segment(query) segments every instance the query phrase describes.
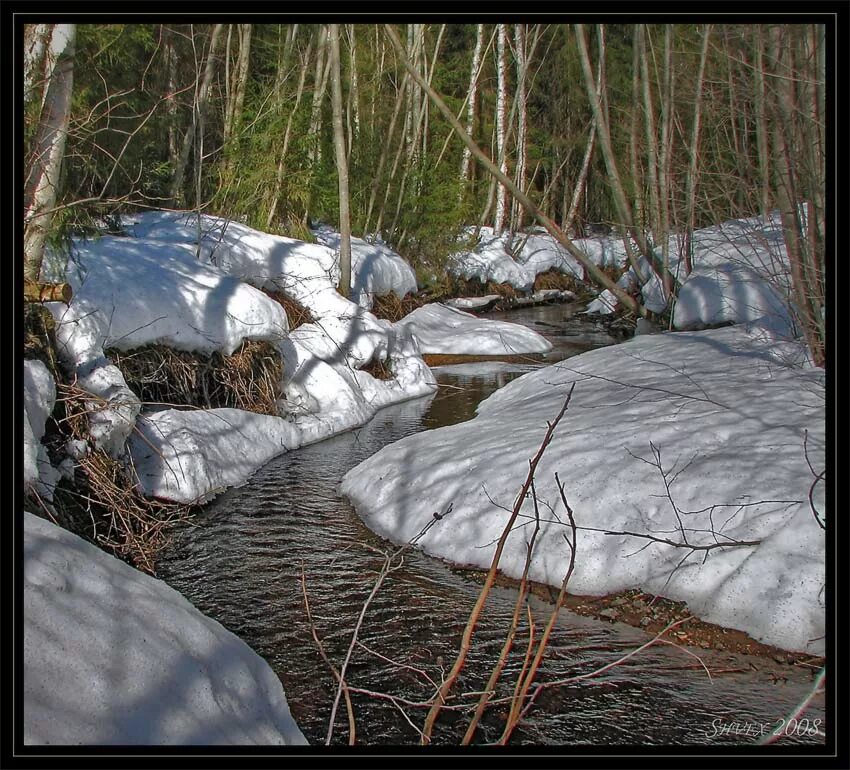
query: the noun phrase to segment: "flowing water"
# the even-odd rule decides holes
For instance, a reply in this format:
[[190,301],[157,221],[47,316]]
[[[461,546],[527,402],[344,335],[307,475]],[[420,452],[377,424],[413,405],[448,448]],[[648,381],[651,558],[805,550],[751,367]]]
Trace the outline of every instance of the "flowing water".
[[[338,668],[343,662],[364,605],[393,546],[369,532],[337,490],[343,474],[382,447],[412,433],[473,418],[475,405],[502,385],[540,362],[446,367],[438,370],[439,394],[385,409],[362,428],[278,457],[258,472],[245,487],[231,489],[203,509],[192,524],[180,529],[159,564],[159,575],[202,610],[238,635],[269,662],[282,681],[293,715],[311,744],[324,743],[337,685],[320,653],[313,633],[321,640],[326,657]],[[803,669],[777,665],[772,660],[698,651],[715,675],[709,677],[696,657],[670,645],[655,645],[600,674],[575,680],[627,654],[652,638],[639,630],[622,624],[590,619],[561,610],[536,682],[573,681],[544,689],[511,739],[511,744],[577,745],[631,745],[744,744],[779,727],[791,735],[778,744],[824,742],[815,732],[826,724],[821,695],[802,719],[787,726],[781,722],[810,691],[813,675]],[[401,567],[390,572],[366,611],[346,673],[352,694],[358,744],[416,744],[426,711],[422,706],[453,662],[466,618],[478,595],[481,579],[409,549]],[[434,731],[434,744],[459,743],[470,714],[458,707],[475,703],[498,656],[514,610],[515,590],[498,587],[488,600],[467,663],[453,692],[463,696],[449,702]],[[557,305],[516,310],[499,317],[533,327],[551,339],[556,347],[546,358],[551,361],[616,341],[595,323],[574,314],[575,306]],[[498,742],[528,641],[528,622],[523,618],[513,654],[509,657],[496,698],[501,700],[487,710],[474,742]],[[332,743],[348,742],[348,721],[344,700],[339,700]],[[533,598],[535,634],[539,636],[552,606]],[[310,604],[312,624],[305,610],[304,587]]]

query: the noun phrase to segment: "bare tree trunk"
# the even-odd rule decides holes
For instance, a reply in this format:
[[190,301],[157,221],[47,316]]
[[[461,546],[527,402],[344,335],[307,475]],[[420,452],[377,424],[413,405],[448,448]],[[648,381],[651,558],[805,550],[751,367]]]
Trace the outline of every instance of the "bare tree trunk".
[[[580,172],[574,188],[572,199],[563,224],[565,231],[569,232],[576,215],[579,203],[585,190],[592,156],[595,147],[597,128],[597,120],[595,112],[591,119],[591,124],[582,163]],[[600,63],[597,73],[595,96],[598,101],[602,99],[603,69]]]
[[227,107],[223,133],[224,143],[228,142],[238,130],[241,119],[248,78],[252,24],[238,24],[239,46],[236,68],[233,78],[233,83],[227,103]]
[[341,72],[339,34],[339,24],[330,24],[330,55],[332,75],[332,104],[334,131],[334,139],[339,193],[340,239],[340,276],[339,291],[345,298],[351,295],[351,232],[347,157],[343,129]]
[[[518,187],[523,190],[527,190],[527,90],[526,85],[528,65],[526,42],[526,31],[523,24],[519,24],[514,27],[515,39],[515,55],[517,70],[517,92],[516,96],[517,110],[517,126],[515,179]],[[522,223],[524,208],[515,200],[512,207],[511,231],[516,232],[522,229]]]
[[[578,44],[586,91],[596,118],[599,143],[606,166],[618,214],[625,229],[629,233],[643,255],[649,260],[655,272],[662,274],[664,266],[658,266],[657,261],[645,238],[642,230],[635,226],[630,205],[626,196],[612,147],[606,111],[604,110],[606,84],[604,74],[600,81],[600,98],[596,96],[592,70],[584,34],[583,25],[575,25]],[[639,265],[628,245],[628,240],[624,238],[630,263],[642,284],[643,278]],[[605,55],[604,36],[600,36],[599,67],[603,68]]]
[[673,286],[669,260],[670,210],[671,187],[670,178],[670,163],[672,139],[672,122],[674,79],[672,67],[672,25],[666,23],[664,42],[663,95],[660,101],[661,107],[661,145],[659,155],[659,177],[661,208],[661,232],[655,235],[656,242],[661,239],[662,262],[663,268],[662,278],[665,300],[669,302],[672,295]]
[[639,135],[639,111],[638,106],[641,100],[640,56],[641,52],[638,41],[642,28],[640,24],[634,25],[632,79],[632,102],[629,149],[634,211],[637,227],[646,228],[644,205],[644,188],[639,159],[638,139]]
[[[500,23],[497,28],[497,94],[496,117],[496,145],[500,171],[503,176],[507,174],[506,142],[507,118],[507,77],[506,54],[506,25]],[[496,206],[493,225],[495,234],[499,235],[504,228],[507,206],[507,191],[503,185],[497,184],[496,197]]]
[[266,220],[266,230],[271,228],[279,203],[286,165],[285,165],[291,134],[293,120],[301,102],[312,50],[312,40],[308,40],[307,48],[303,58],[296,94],[295,101],[287,119],[283,143],[278,164],[274,189]]
[[591,279],[600,286],[609,289],[626,308],[643,316],[647,314],[646,309],[624,291],[592,262],[566,235],[552,220],[545,216],[524,192],[517,188],[513,181],[492,162],[465,131],[457,119],[439,96],[416,71],[407,59],[403,46],[397,35],[390,25],[385,25],[385,30],[405,67],[420,88],[427,92],[432,101],[453,128],[460,139],[470,150],[472,154],[487,171],[517,197],[530,213],[571,255],[577,259]]
[[701,114],[703,83],[711,32],[711,24],[706,24],[703,31],[703,39],[698,72],[694,105],[694,113],[689,151],[690,158],[686,184],[686,202],[687,208],[684,251],[683,255],[686,275],[690,274],[693,269],[691,247],[692,234],[695,226],[696,192],[698,177],[699,147],[701,122]]
[[213,30],[203,78],[199,85],[196,80],[196,90],[193,107],[193,119],[191,124],[184,135],[177,166],[173,172],[170,196],[173,203],[178,204],[184,200],[182,192],[183,182],[195,134],[199,120],[206,110],[216,62],[217,53],[224,24],[217,24]]
[[351,24],[346,26],[348,32],[350,65],[350,85],[347,110],[348,122],[348,160],[350,164],[350,155],[355,142],[359,142],[360,130],[360,119],[359,90],[357,68],[357,51],[355,29],[355,25]]
[[760,197],[761,213],[766,217],[771,209],[771,203],[769,169],[769,148],[767,130],[767,122],[765,116],[765,82],[763,52],[764,43],[762,25],[755,26],[754,44],[755,50],[753,75],[755,79],[754,95],[755,123],[760,189]]
[[650,197],[650,229],[653,234],[653,240],[657,240],[657,234],[661,228],[661,207],[659,191],[658,142],[654,121],[654,109],[648,65],[649,57],[647,50],[647,42],[648,30],[646,24],[639,26],[638,35],[638,44],[640,51],[641,73],[643,92],[645,124],[647,151],[648,180]]
[[407,75],[405,75],[398,90],[396,101],[388,130],[386,135],[386,139],[382,144],[377,168],[373,178],[364,226],[367,233],[369,226],[378,189],[381,183],[383,171],[394,134],[396,124],[403,104],[408,81]]
[[[468,102],[466,132],[471,136],[473,135],[478,88],[478,79],[481,67],[482,58],[483,36],[484,24],[477,24],[476,41],[471,66],[468,93]],[[461,180],[465,181],[468,177],[471,155],[469,148],[464,146],[461,167]]]
[[321,159],[321,147],[318,139],[321,126],[321,105],[325,94],[330,67],[330,57],[325,58],[325,51],[327,44],[327,30],[324,25],[319,28],[317,33],[318,37],[316,66],[314,78],[314,86],[310,125],[308,131],[308,136],[310,140],[308,148],[308,157],[311,170]]
[[47,61],[44,94],[39,122],[25,185],[24,244],[24,276],[38,282],[43,259],[45,241],[50,228],[58,196],[58,186],[68,130],[73,84],[76,26],[72,24],[57,24],[50,27],[50,38],[42,43]]

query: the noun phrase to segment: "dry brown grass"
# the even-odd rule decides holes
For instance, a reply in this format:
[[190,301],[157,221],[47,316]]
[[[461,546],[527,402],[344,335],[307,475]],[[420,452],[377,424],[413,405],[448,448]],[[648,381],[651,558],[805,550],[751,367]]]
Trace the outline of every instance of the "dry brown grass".
[[314,323],[316,320],[308,309],[301,303],[283,291],[262,289],[262,291],[268,296],[282,305],[285,310],[290,330],[293,330],[304,324],[310,323]]
[[215,352],[210,356],[178,350],[162,345],[149,345],[132,351],[106,350],[106,354],[121,371],[128,385],[144,403],[207,408],[231,407],[264,414],[277,415],[277,401],[280,397],[280,388],[283,366],[279,351],[269,342],[248,340],[233,355],[225,356]]
[[565,274],[551,269],[537,275],[533,287],[534,291],[548,290],[555,289],[563,291],[568,290],[575,291],[576,287],[576,281],[574,277]]
[[374,359],[360,369],[360,370],[368,373],[375,378],[381,380],[390,380],[394,378],[392,371],[387,362],[379,359]]
[[[153,574],[155,570],[156,555],[168,542],[168,529],[191,514],[192,506],[168,501],[146,498],[140,490],[134,468],[125,461],[113,458],[104,452],[90,447],[88,453],[77,461],[73,489],[60,484],[54,496],[54,504],[59,524],[129,562],[140,570]],[[86,440],[89,434],[89,414],[106,405],[75,385],[57,383],[58,407],[56,413],[59,432],[66,438]]]
[[376,295],[373,299],[372,312],[377,318],[387,320],[394,323],[400,320],[414,310],[427,303],[427,299],[408,293],[401,299],[393,292],[383,295]]

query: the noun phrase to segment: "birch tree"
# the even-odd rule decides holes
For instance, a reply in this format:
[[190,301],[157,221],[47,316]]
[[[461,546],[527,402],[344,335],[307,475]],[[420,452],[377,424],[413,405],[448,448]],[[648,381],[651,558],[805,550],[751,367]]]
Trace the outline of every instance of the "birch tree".
[[[482,60],[484,24],[477,24],[476,38],[471,65],[468,92],[468,98],[466,132],[471,136],[473,135],[477,101],[478,83]],[[463,149],[460,177],[462,181],[468,180],[471,152],[466,145]]]
[[[497,28],[497,93],[496,116],[496,145],[499,168],[502,175],[507,175],[506,139],[507,125],[507,79],[506,44],[507,34],[506,25],[500,23]],[[494,231],[498,236],[504,228],[507,210],[507,191],[504,185],[497,183],[496,198],[496,205],[493,224]]]
[[339,192],[340,244],[340,275],[339,292],[345,297],[349,297],[351,290],[351,232],[347,157],[343,127],[341,71],[340,57],[339,24],[329,24],[332,100],[334,140]]
[[42,265],[45,242],[52,223],[54,209],[57,203],[59,182],[68,131],[73,85],[76,26],[72,24],[43,25],[32,33],[34,39],[30,63],[25,70],[25,85],[31,90],[35,84],[36,72],[43,72],[43,92],[37,129],[32,152],[29,158],[24,194],[24,276],[33,281],[38,281]]

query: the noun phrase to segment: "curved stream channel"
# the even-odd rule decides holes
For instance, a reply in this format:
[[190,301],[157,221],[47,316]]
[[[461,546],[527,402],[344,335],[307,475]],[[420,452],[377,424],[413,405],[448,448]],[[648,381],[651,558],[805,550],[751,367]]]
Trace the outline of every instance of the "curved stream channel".
[[[369,532],[337,489],[345,472],[384,446],[416,432],[472,418],[476,404],[507,381],[540,364],[493,364],[436,369],[441,386],[437,395],[386,408],[364,427],[276,458],[257,473],[245,487],[229,490],[202,510],[193,523],[178,530],[160,562],[158,574],[204,612],[241,637],[270,663],[282,681],[294,717],[312,745],[324,742],[337,684],[320,656],[305,610],[301,584],[302,565],[315,628],[335,666],[342,663],[360,612],[388,552],[396,547]],[[710,679],[696,658],[671,645],[655,645],[599,675],[545,690],[511,739],[511,744],[584,745],[744,744],[776,728],[812,688],[812,676],[805,669],[780,666],[770,660],[696,651],[715,672]],[[403,567],[390,575],[367,611],[346,677],[351,687],[422,703],[454,660],[465,621],[479,593],[481,580],[413,550],[406,552]],[[592,672],[652,638],[631,626],[587,618],[562,610],[536,681],[546,682]],[[557,346],[546,358],[553,361],[614,342],[599,324],[575,314],[580,305],[551,305],[488,315],[526,324],[547,336]],[[353,693],[357,744],[415,744],[427,709],[376,695]],[[455,694],[483,690],[513,614],[515,590],[497,587],[489,599]],[[432,738],[435,744],[460,743],[470,714],[450,709],[442,713]],[[822,743],[809,727],[826,724],[821,696],[784,743]],[[488,709],[474,742],[494,742],[500,737],[508,707],[499,704]],[[509,696],[519,673],[528,636],[521,631],[496,697]],[[347,743],[349,730],[344,702],[340,700],[332,743]],[[552,607],[541,600],[532,599],[538,635]]]

